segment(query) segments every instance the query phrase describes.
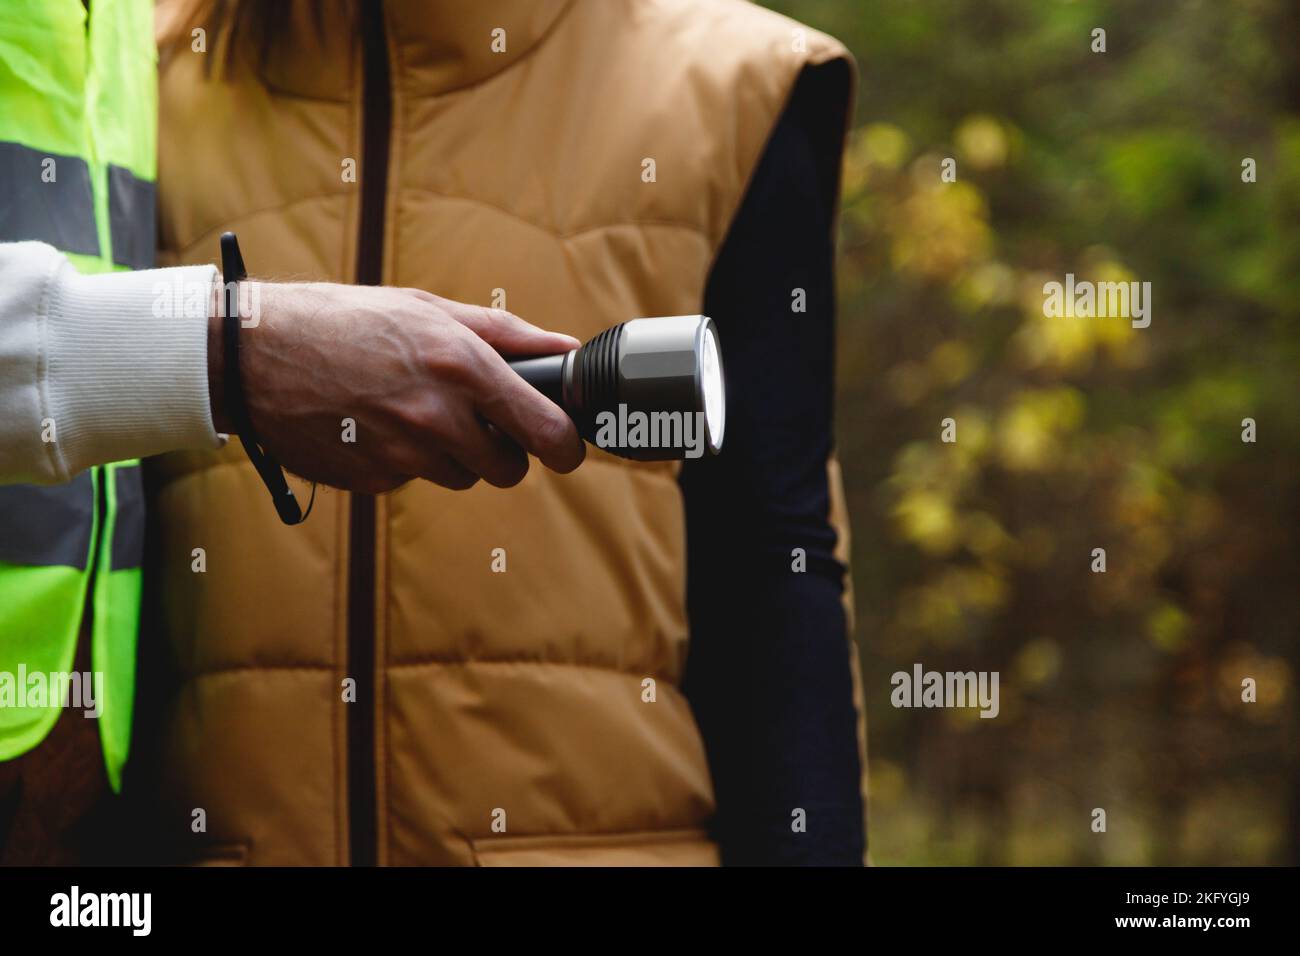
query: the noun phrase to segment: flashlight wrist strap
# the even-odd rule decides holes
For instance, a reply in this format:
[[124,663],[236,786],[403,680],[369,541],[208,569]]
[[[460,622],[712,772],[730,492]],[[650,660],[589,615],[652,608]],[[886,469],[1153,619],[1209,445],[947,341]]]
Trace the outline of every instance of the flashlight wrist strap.
[[240,330],[242,319],[239,308],[239,283],[248,277],[236,235],[230,231],[221,236],[223,300],[222,331],[225,410],[247,455],[270,494],[277,513],[284,525],[294,525],[305,521],[314,504],[316,486],[313,482],[311,498],[304,513],[286,480],[283,470],[275,456],[264,448],[255,430],[245,401],[240,360]]

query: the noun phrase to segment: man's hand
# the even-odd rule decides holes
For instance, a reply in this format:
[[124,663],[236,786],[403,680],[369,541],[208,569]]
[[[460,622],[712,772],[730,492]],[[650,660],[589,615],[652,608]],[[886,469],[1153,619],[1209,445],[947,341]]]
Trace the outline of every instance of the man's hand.
[[[516,485],[527,473],[529,452],[554,471],[569,472],[582,462],[586,448],[566,414],[515,374],[500,355],[552,354],[578,347],[577,339],[536,328],[508,312],[450,301],[420,290],[316,283],[308,284],[257,283],[249,298],[258,304],[258,324],[239,329],[245,403],[263,445],[288,469],[303,477],[347,490],[381,494],[419,476],[451,489],[466,489],[481,478],[500,488]],[[209,384],[214,422],[219,432],[234,428],[224,406],[221,319],[214,317],[209,325]],[[355,421],[355,442],[344,441],[344,419]]]

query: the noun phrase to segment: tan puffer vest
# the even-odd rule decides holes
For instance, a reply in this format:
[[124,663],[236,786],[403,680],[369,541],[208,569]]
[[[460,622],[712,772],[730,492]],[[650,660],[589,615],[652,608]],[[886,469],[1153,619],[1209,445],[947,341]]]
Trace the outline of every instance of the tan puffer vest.
[[[169,643],[183,673],[163,730],[164,796],[193,859],[273,864],[713,863],[718,854],[704,832],[714,804],[702,742],[679,683],[686,658],[684,518],[674,465],[631,464],[592,450],[582,469],[561,478],[535,465],[520,487],[452,493],[420,481],[378,499],[324,491],[306,525],[284,528],[237,443],[219,452],[170,456],[161,463],[162,575]],[[267,66],[212,81],[186,35],[161,75],[160,195],[162,264],[216,261],[219,233],[235,229],[254,276],[409,285],[486,306],[500,289],[511,312],[584,339],[625,318],[700,312],[706,276],[773,125],[802,67],[847,56],[834,40],[739,0],[515,0],[469,3],[387,0],[382,9],[384,63],[365,65],[364,43],[339,0],[318,5],[326,39],[298,24],[293,49],[277,45]],[[161,35],[184,23],[187,5],[163,2]],[[191,833],[192,809],[205,810],[206,833]],[[642,681],[657,680],[657,701],[642,702]],[[357,680],[356,703],[343,702],[345,678]],[[392,119],[376,142],[374,121],[388,108]],[[504,549],[506,573],[493,572],[493,549]],[[195,573],[195,548],[202,548],[207,570]]]

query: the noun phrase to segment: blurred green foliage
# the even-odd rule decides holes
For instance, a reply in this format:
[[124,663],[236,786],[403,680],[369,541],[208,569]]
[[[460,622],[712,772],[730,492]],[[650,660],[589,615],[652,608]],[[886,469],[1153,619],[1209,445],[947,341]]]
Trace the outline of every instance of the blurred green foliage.
[[[859,101],[845,165],[841,231],[838,438],[853,522],[853,574],[869,721],[872,858],[883,864],[1294,864],[1300,857],[1300,708],[1297,704],[1300,475],[1300,10],[1286,0],[769,0],[768,5],[842,39],[860,61]],[[973,710],[894,710],[890,675],[920,662],[929,670],[1000,670],[1002,714],[982,721]],[[1151,281],[1152,325],[1135,330],[1126,319],[1044,318],[1043,285],[1070,272],[1082,279]],[[1094,807],[1107,810],[1107,833],[1091,832]],[[1258,702],[1241,701],[1243,678],[1257,680]],[[940,442],[942,419],[956,420],[957,442]],[[1107,572],[1091,572],[1093,548],[1106,549]],[[956,159],[957,182],[940,181],[943,159]],[[1091,51],[1094,28],[1106,29],[1106,53]],[[1257,183],[1241,181],[1245,157],[1256,161]],[[1257,442],[1242,442],[1245,417],[1257,421]]]

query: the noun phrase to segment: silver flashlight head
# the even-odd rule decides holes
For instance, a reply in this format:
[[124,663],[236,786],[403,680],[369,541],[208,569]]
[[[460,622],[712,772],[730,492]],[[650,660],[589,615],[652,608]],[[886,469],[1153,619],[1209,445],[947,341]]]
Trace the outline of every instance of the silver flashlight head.
[[725,386],[719,337],[715,323],[705,315],[634,319],[605,330],[579,348],[562,356],[511,362],[512,368],[566,409],[584,439],[613,454],[635,460],[674,460],[719,454],[725,432]]
[[[678,415],[682,418],[681,435],[701,435],[700,451],[716,455],[722,448],[725,425],[725,388],[716,323],[703,315],[634,319],[622,324],[617,346],[617,393],[612,401],[601,402],[601,410],[623,415],[620,406],[626,406],[628,417],[640,412],[648,429],[644,445],[634,446],[619,441],[610,446],[634,458],[655,460],[687,457],[673,437]],[[625,437],[634,442],[637,436],[632,429],[638,419],[630,419]],[[658,422],[663,426],[656,431],[653,426]]]

